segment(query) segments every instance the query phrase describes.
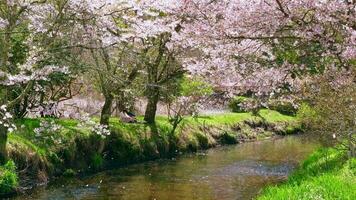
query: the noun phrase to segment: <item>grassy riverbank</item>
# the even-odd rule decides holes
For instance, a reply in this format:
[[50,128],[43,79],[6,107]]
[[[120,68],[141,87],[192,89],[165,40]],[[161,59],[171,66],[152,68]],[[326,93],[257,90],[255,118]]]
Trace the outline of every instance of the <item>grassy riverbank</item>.
[[263,192],[261,196],[256,199],[261,200],[283,200],[287,199],[292,200],[304,200],[317,199],[332,200],[336,199],[351,200],[356,198],[356,159],[347,159],[346,152],[333,149],[320,149],[306,159],[299,169],[290,176],[287,182],[281,185],[273,186],[266,188]]
[[9,157],[17,165],[10,168],[0,168],[0,186],[9,175],[12,181],[3,185],[6,189],[1,189],[0,193],[5,194],[17,187],[28,187],[36,183],[47,183],[51,178],[61,176],[74,176],[78,174],[89,173],[115,167],[154,159],[172,157],[185,152],[192,152],[213,147],[219,145],[232,144],[264,138],[279,134],[288,134],[298,131],[300,126],[295,117],[287,116],[271,110],[261,110],[260,114],[264,119],[253,116],[249,113],[230,113],[206,116],[184,118],[174,133],[166,117],[158,117],[155,125],[121,123],[118,118],[112,118],[110,124],[110,136],[104,138],[93,133],[87,128],[78,126],[79,122],[75,120],[61,119],[54,119],[55,123],[61,126],[54,132],[50,132],[39,135],[34,130],[39,127],[42,121],[54,121],[50,119],[25,119],[17,121],[18,131],[9,135],[8,144]]

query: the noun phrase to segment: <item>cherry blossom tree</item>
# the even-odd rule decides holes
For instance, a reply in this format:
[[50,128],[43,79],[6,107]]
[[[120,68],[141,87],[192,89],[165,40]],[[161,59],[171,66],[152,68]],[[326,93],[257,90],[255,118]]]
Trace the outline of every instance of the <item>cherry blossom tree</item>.
[[134,48],[135,40],[127,33],[130,30],[126,27],[131,25],[123,20],[122,15],[126,15],[131,9],[131,5],[124,2],[100,1],[96,2],[88,1],[82,1],[72,2],[68,5],[73,11],[77,19],[77,34],[82,36],[78,43],[79,48],[84,49],[81,56],[85,61],[90,79],[95,81],[105,100],[101,113],[100,124],[109,125],[109,118],[110,118],[115,97],[123,94],[134,81],[138,75],[138,71],[142,68],[142,63],[140,57],[140,53]]
[[247,91],[252,91],[258,96],[266,96],[275,95],[282,92],[287,84],[290,90],[298,89],[298,78],[302,78],[303,75],[312,73],[316,74],[335,67],[351,68],[352,61],[355,57],[355,2],[334,0],[324,1],[295,0],[291,1],[277,0],[254,0],[250,1],[236,0],[211,1],[207,0],[197,1],[186,1],[184,12],[185,19],[181,35],[181,45],[199,50],[198,58],[194,57],[186,61],[186,66],[190,71],[200,74],[229,89],[236,93]]
[[157,104],[160,97],[160,91],[163,85],[167,83],[183,73],[182,66],[175,59],[174,51],[170,48],[171,44],[172,33],[177,31],[176,29],[179,21],[176,15],[172,11],[180,5],[170,1],[163,1],[159,2],[155,1],[101,1],[95,2],[84,0],[70,6],[76,11],[79,23],[82,22],[82,27],[78,30],[83,36],[82,47],[88,50],[93,61],[94,65],[93,69],[98,75],[98,79],[105,101],[101,115],[101,124],[108,124],[114,97],[122,94],[134,80],[140,71],[145,78],[144,88],[148,101],[145,117],[145,120],[150,123],[154,122]]
[[[272,97],[282,96],[300,89],[301,78],[306,74],[317,74],[334,67],[350,68],[355,52],[355,26],[353,20],[355,3],[350,1],[319,1],[297,0],[293,1],[271,0],[256,0],[252,1],[234,0],[215,1],[205,0],[175,0],[155,1],[148,0],[144,1],[102,1],[90,4],[95,14],[99,13],[104,20],[100,24],[102,28],[92,29],[102,31],[103,40],[110,44],[130,41],[136,49],[146,52],[141,58],[145,64],[149,78],[146,87],[150,94],[157,94],[148,96],[152,100],[147,107],[145,121],[153,121],[159,86],[154,69],[166,58],[172,57],[192,73],[205,77],[216,86],[226,88],[232,93],[242,93],[251,92],[261,99],[267,100]],[[150,52],[158,52],[157,57]],[[160,41],[161,47],[156,49]]]
[[[137,76],[145,77],[144,88],[148,102],[144,120],[150,123],[154,122],[157,104],[168,82],[172,82],[187,71],[208,81],[217,87],[224,88],[233,94],[251,92],[263,101],[276,97],[288,95],[292,92],[297,94],[304,78],[337,69],[354,70],[356,50],[355,0],[327,0],[323,1],[301,0],[218,0],[127,0],[123,1],[109,0],[2,0],[0,4],[0,104],[5,105],[1,111],[0,140],[0,157],[6,157],[4,152],[8,130],[11,126],[9,120],[16,110],[26,110],[28,99],[46,94],[54,74],[60,74],[68,80],[75,80],[72,66],[83,62],[86,70],[93,73],[106,100],[102,112],[102,124],[108,124],[114,97],[130,86]],[[69,90],[58,93],[71,93]],[[80,60],[75,59],[80,54]]]
[[71,39],[70,30],[71,25],[63,6],[65,1],[38,1],[16,0],[6,0],[0,2],[0,95],[0,104],[6,109],[5,116],[1,119],[0,134],[1,145],[0,156],[1,161],[6,159],[6,148],[7,132],[12,129],[9,125],[10,117],[9,112],[16,115],[20,109],[26,111],[30,97],[38,98],[36,96],[42,88],[44,82],[48,81],[52,75],[56,74],[69,75],[70,71],[66,64],[73,62],[63,57],[63,52],[64,48]]

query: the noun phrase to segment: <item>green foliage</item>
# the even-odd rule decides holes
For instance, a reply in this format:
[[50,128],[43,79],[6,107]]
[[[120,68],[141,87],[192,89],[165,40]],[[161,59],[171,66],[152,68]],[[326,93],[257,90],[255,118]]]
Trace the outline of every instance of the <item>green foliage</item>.
[[92,155],[91,160],[91,165],[89,165],[93,168],[91,169],[97,170],[102,169],[104,165],[104,160],[101,154],[97,153],[96,153]]
[[182,96],[203,96],[210,95],[213,93],[213,89],[211,85],[208,84],[200,78],[199,77],[189,78],[185,76],[182,80],[180,85],[181,95]]
[[318,118],[318,115],[315,109],[314,109],[306,103],[302,103],[299,108],[296,115],[297,119],[300,121],[304,129],[306,128],[310,128],[311,124],[312,124],[316,122]]
[[352,157],[356,157],[356,137],[355,130],[356,108],[356,84],[351,77],[355,77],[354,71],[350,71],[350,79],[347,78],[338,80],[346,83],[341,84],[335,83],[335,74],[328,74],[315,80],[315,83],[304,88],[305,92],[304,92],[306,101],[310,102],[311,108],[304,108],[300,115],[304,126],[310,129],[307,132],[315,134],[325,143],[336,142],[345,146],[349,149],[349,155]]
[[255,100],[252,98],[241,96],[237,96],[232,99],[231,100],[229,103],[229,108],[230,108],[232,112],[238,112],[236,113],[245,112],[247,111],[240,105],[245,102],[250,102]]
[[287,183],[277,186],[272,186],[265,189],[262,196],[258,197],[259,200],[282,200],[287,199],[294,200],[324,199],[328,200],[339,199],[354,199],[356,196],[356,175],[354,167],[355,158],[350,159],[348,160],[345,152],[333,149],[322,149],[317,151],[307,158],[298,170],[292,174]]
[[271,100],[268,104],[269,109],[275,110],[283,114],[288,115],[295,116],[297,112],[297,108],[290,102],[274,100],[272,102]]
[[12,34],[10,43],[11,45],[10,52],[12,55],[12,57],[8,60],[12,63],[23,63],[25,62],[29,47],[25,44],[26,37],[27,38],[29,35],[28,30],[26,27],[22,26],[23,27],[19,27],[16,31],[20,32],[17,34]]
[[0,195],[4,195],[15,191],[19,184],[18,181],[18,177],[16,171],[16,167],[15,163],[11,160],[4,165],[5,166],[0,166]]
[[187,146],[188,150],[192,152],[196,152],[199,148],[199,139],[198,141],[197,137],[190,137],[187,143]]
[[209,140],[206,134],[200,132],[196,132],[198,133],[195,133],[196,138],[198,139],[199,145],[201,148],[206,149],[209,147]]
[[297,117],[300,119],[312,118],[317,116],[317,114],[315,110],[310,106],[306,103],[302,103],[299,108],[297,113]]
[[325,49],[319,43],[301,42],[295,42],[295,40],[291,40],[285,39],[279,41],[275,44],[273,44],[273,53],[276,58],[275,60],[278,65],[283,66],[284,63],[287,62],[291,64],[304,65],[305,69],[294,70],[293,73],[294,76],[301,76],[305,74],[315,74],[322,73],[325,69],[326,63],[330,62],[330,58],[325,57],[321,56]]
[[221,138],[222,145],[223,144],[235,144],[239,141],[237,141],[236,134],[228,132],[229,131],[225,131]]
[[77,172],[72,169],[66,169],[64,173],[63,172],[63,176],[68,177],[73,177],[77,175]]

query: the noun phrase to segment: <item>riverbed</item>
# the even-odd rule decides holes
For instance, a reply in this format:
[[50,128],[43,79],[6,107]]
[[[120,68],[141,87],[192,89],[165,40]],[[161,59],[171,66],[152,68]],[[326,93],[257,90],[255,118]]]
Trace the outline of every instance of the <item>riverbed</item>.
[[46,186],[39,187],[28,194],[19,196],[13,199],[63,200],[72,199],[95,200],[107,199],[130,200],[224,200],[251,199],[255,197],[268,185],[280,183],[287,179],[288,175],[294,170],[303,159],[319,146],[317,142],[304,135],[295,135],[229,146],[220,147],[192,154],[182,155],[176,158],[153,161],[103,172],[82,178],[69,178],[58,180]]

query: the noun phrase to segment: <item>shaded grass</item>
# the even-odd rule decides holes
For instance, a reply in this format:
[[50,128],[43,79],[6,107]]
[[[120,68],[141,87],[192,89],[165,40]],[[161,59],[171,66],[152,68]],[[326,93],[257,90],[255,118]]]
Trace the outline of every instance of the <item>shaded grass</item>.
[[[201,147],[204,149],[215,145],[220,142],[231,144],[237,142],[236,133],[229,129],[233,126],[247,120],[258,121],[259,119],[250,113],[223,113],[225,114],[206,115],[195,117],[185,117],[172,136],[172,127],[166,116],[157,116],[155,125],[149,125],[142,123],[123,123],[117,118],[110,118],[110,129],[114,136],[108,138],[105,143],[114,143],[112,139],[120,140],[127,149],[131,145],[139,150],[133,150],[143,153],[147,147],[152,149],[148,151],[158,151],[157,143],[165,147],[164,151],[182,151],[191,150],[195,151]],[[78,128],[78,121],[71,119],[36,119],[22,119],[15,122],[19,128],[17,132],[9,135],[8,143],[16,151],[18,146],[23,147],[23,151],[29,150],[36,153],[41,157],[46,157],[61,152],[74,159],[72,155],[68,151],[74,151],[83,146],[90,145],[94,145],[93,148],[100,144],[92,144],[96,141],[88,142],[84,142],[87,140],[95,140],[95,138],[89,130]],[[34,133],[34,129],[40,127],[41,120],[52,120],[63,127],[59,133],[53,133],[56,139],[61,141],[61,144],[56,144],[45,140]],[[275,111],[265,109],[260,111],[261,116],[263,116],[268,123],[286,123],[294,129],[294,124],[298,124],[295,117],[283,115]],[[248,137],[255,137],[252,130],[248,129],[240,134],[247,134]],[[75,144],[79,142],[83,143],[80,146]],[[143,121],[143,117],[139,117],[139,121]],[[67,151],[67,146],[71,146],[70,150]],[[213,132],[206,135],[207,131]],[[218,142],[216,137],[221,137]]]
[[285,184],[275,186],[271,186],[265,189],[260,197],[256,198],[260,200],[270,200],[268,199],[279,200],[285,199],[294,200],[325,199],[329,200],[340,199],[350,199],[348,200],[356,199],[356,158],[348,159],[345,152],[329,148],[330,149],[320,149],[307,158],[297,171],[293,173]]
[[[163,116],[157,116],[155,125],[149,125],[142,123],[123,123],[117,118],[110,118],[110,130],[115,134],[119,134],[121,140],[125,140],[133,144],[141,144],[145,142],[152,142],[158,139],[167,141],[173,139],[177,140],[185,136],[193,142],[196,142],[195,139],[199,139],[206,142],[206,139],[202,139],[202,131],[204,131],[202,127],[214,128],[213,130],[217,131],[219,129],[233,126],[246,120],[258,121],[258,118],[249,113],[225,113],[223,114],[209,115],[194,117],[185,117],[177,129],[175,135],[171,135],[172,126],[169,122],[167,117]],[[57,146],[68,145],[74,142],[78,137],[89,138],[92,134],[89,130],[85,130],[77,127],[79,122],[77,120],[69,119],[22,119],[17,121],[16,123],[19,128],[17,132],[9,135],[8,143],[11,145],[16,145],[25,146],[32,151],[42,156],[45,156],[58,150]],[[43,138],[36,136],[33,129],[40,127],[41,120],[54,120],[58,124],[62,126],[60,133],[56,133],[56,139],[62,140],[62,145],[42,142]],[[289,126],[293,128],[298,123],[295,117],[287,116],[271,110],[264,109],[260,111],[260,113],[268,123],[288,123]],[[140,116],[139,120],[144,120]],[[223,133],[228,136],[230,135],[226,133]]]

